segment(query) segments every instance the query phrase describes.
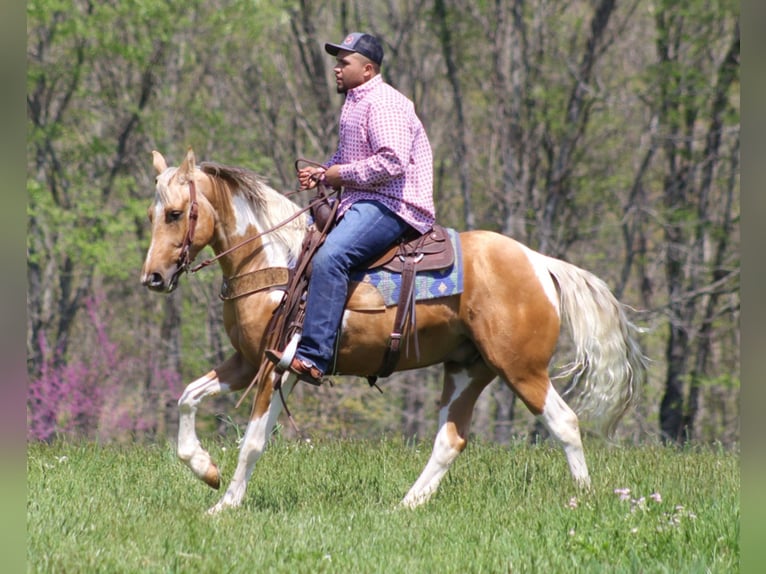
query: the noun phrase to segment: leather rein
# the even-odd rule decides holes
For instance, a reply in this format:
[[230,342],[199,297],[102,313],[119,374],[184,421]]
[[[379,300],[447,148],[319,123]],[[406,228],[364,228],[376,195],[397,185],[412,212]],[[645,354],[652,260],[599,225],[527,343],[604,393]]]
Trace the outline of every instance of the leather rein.
[[[311,201],[307,207],[300,209],[291,216],[268,229],[244,240],[211,258],[205,260],[191,268],[191,249],[199,215],[196,187],[193,177],[189,182],[190,203],[189,214],[189,225],[181,247],[181,251],[176,262],[177,267],[175,275],[185,272],[195,273],[243,246],[281,228],[326,200],[329,195],[337,195],[340,190],[334,189],[328,194],[324,185],[318,177],[314,177],[318,188],[321,192]],[[318,167],[324,167],[320,164],[304,159],[299,159],[295,161],[296,171],[300,162],[308,163]],[[303,190],[299,190],[284,195],[288,197]]]

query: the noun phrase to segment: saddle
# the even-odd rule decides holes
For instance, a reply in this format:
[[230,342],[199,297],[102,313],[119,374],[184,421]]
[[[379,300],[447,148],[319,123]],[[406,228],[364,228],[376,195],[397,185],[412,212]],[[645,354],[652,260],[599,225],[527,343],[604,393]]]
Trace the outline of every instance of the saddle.
[[365,270],[373,270],[383,268],[394,273],[402,273],[411,258],[416,258],[417,271],[434,271],[446,269],[454,264],[454,251],[447,232],[442,226],[435,224],[431,230],[422,235],[406,235],[399,241],[390,246],[386,251],[365,266]]
[[[454,250],[446,230],[436,223],[431,230],[421,235],[407,235],[391,246],[381,255],[365,266],[365,270],[373,270],[383,268],[388,271],[402,275],[400,293],[393,328],[389,338],[382,364],[376,375],[368,377],[368,381],[371,386],[376,386],[377,378],[390,376],[396,368],[401,352],[401,340],[415,324],[415,278],[418,271],[438,271],[453,266],[455,258]],[[415,348],[418,353],[417,334],[415,336]]]

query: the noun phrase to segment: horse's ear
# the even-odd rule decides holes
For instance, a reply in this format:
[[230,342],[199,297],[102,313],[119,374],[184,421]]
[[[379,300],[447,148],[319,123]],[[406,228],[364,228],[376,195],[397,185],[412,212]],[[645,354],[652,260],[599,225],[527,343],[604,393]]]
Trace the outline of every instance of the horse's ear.
[[160,152],[154,150],[152,151],[153,161],[153,165],[158,175],[164,172],[167,168],[167,163],[164,157]]
[[196,164],[196,160],[195,155],[193,149],[189,147],[186,155],[184,160],[179,168],[179,173],[187,179],[191,179],[193,175]]

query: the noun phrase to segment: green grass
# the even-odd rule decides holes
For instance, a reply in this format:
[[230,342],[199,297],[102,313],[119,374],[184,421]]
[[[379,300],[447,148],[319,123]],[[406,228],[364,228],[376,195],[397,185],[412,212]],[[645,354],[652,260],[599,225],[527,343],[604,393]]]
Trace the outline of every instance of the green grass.
[[[222,495],[201,484],[175,457],[172,445],[99,446],[92,444],[30,445],[28,451],[27,556],[29,572],[248,572],[332,573],[631,572],[737,572],[739,557],[739,479],[738,454],[712,448],[679,450],[656,446],[608,448],[597,443],[585,445],[593,481],[591,493],[577,493],[560,450],[548,445],[533,447],[518,443],[509,447],[472,443],[455,464],[430,503],[413,511],[395,507],[424,466],[431,444],[407,444],[402,441],[297,443],[277,438],[257,465],[242,507],[211,518],[204,513]],[[236,463],[236,444],[209,445],[222,470],[225,488]],[[613,491],[630,488],[626,501]],[[661,502],[649,497],[658,492]]]

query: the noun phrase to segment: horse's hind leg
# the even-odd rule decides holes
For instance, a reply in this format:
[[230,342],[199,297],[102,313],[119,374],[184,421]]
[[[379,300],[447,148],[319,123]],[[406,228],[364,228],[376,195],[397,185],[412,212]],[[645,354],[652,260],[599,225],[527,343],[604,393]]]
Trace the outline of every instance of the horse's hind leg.
[[560,327],[560,320],[555,308],[542,290],[528,290],[523,293],[526,301],[523,314],[515,307],[505,314],[499,312],[488,314],[474,325],[475,332],[480,334],[509,333],[507,338],[484,336],[477,340],[477,345],[488,363],[522,401],[532,413],[540,419],[552,435],[562,446],[574,479],[578,484],[586,486],[590,483],[582,445],[577,415],[562,399],[551,383],[548,370],[551,358],[557,345]]
[[452,463],[464,449],[466,445],[475,402],[487,384],[493,380],[495,373],[480,359],[469,367],[453,364],[445,364],[444,384],[439,415],[439,427],[431,455],[422,473],[401,502],[402,506],[413,508],[424,503],[433,495]]
[[196,476],[213,488],[218,489],[220,485],[220,472],[209,454],[202,446],[196,434],[195,417],[199,404],[204,398],[243,389],[251,382],[256,372],[255,368],[244,360],[237,352],[218,367],[188,385],[179,400],[179,424],[177,450],[177,457],[192,470]]
[[577,414],[568,406],[555,389],[547,377],[547,392],[542,411],[538,418],[542,421],[550,433],[562,446],[572,475],[577,485],[586,488],[590,487],[590,480],[585,458]]
[[564,401],[551,383],[547,370],[541,368],[536,371],[525,372],[523,376],[517,371],[514,376],[509,377],[508,383],[512,390],[519,396],[529,409],[545,426],[556,441],[562,446],[572,475],[576,483],[580,486],[586,487],[590,486],[590,479],[585,459],[577,415]]

